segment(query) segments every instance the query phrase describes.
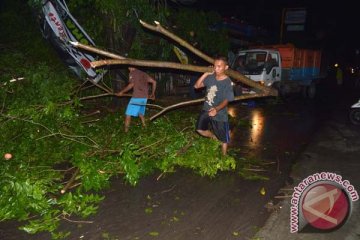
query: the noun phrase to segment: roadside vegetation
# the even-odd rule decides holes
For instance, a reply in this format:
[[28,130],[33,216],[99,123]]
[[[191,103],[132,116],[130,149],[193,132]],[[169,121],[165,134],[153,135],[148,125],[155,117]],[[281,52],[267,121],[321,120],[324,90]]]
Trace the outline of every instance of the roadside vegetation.
[[[1,131],[0,138],[0,152],[2,156],[0,163],[0,220],[19,220],[22,224],[21,229],[32,234],[44,231],[49,231],[54,239],[63,238],[71,233],[57,231],[60,221],[72,221],[76,219],[85,219],[96,212],[100,201],[104,198],[99,191],[108,188],[113,177],[123,177],[126,182],[135,186],[141,177],[156,173],[160,178],[163,174],[173,172],[180,168],[192,169],[196,174],[213,177],[220,171],[233,170],[236,165],[234,157],[221,157],[218,142],[198,137],[193,130],[196,115],[180,111],[173,112],[150,123],[145,130],[135,125],[127,135],[123,131],[123,115],[104,111],[102,106],[106,106],[112,101],[108,98],[81,101],[82,97],[97,95],[102,93],[100,89],[88,86],[65,67],[49,44],[43,39],[29,7],[20,1],[8,1],[0,17],[0,23],[4,27],[0,33],[3,40],[0,46],[1,57],[0,62],[0,97],[1,101],[0,120]],[[107,46],[110,38],[115,39],[118,18],[126,16],[129,9],[138,9],[137,14],[142,14],[153,21],[150,14],[162,12],[163,21],[171,15],[161,1],[154,5],[140,5],[148,1],[122,1],[135,6],[124,5],[122,10],[114,1],[72,1],[70,7],[80,16],[79,20],[87,18],[91,11],[82,12],[85,5],[94,4],[95,8],[87,8],[99,13],[83,24],[101,45]],[[162,42],[155,50],[147,47],[145,33],[139,33],[129,49],[130,57],[171,59],[170,53],[172,46]],[[102,81],[103,85],[111,86],[111,77],[105,77]],[[107,35],[105,27],[112,26],[114,35]],[[101,14],[115,17],[110,19],[101,18]],[[147,11],[145,6],[159,11]],[[99,21],[110,21],[112,25],[105,22],[100,24]],[[166,55],[153,54],[162,51]],[[135,24],[131,19],[126,24]],[[110,9],[118,11],[109,13]]]

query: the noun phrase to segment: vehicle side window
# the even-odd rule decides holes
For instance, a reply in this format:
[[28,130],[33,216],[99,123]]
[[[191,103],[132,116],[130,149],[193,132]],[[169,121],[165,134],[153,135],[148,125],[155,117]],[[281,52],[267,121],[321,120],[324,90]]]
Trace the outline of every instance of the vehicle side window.
[[244,57],[241,57],[241,56],[237,58],[234,65],[234,69],[241,73],[245,70],[245,66]]
[[277,67],[279,66],[278,59],[277,61],[278,57],[276,54],[269,54],[266,60],[265,65],[266,71],[268,75],[273,67]]

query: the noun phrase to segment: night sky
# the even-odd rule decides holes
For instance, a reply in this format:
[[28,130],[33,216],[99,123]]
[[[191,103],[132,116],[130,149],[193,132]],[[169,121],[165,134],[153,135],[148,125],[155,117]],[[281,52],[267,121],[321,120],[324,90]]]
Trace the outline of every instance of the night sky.
[[[313,0],[217,0],[198,0],[193,4],[187,6],[195,7],[207,11],[216,11],[225,17],[233,16],[240,20],[244,20],[250,24],[267,29],[275,34],[275,36],[279,36],[282,12],[284,8],[305,8],[307,12],[306,29],[304,33],[308,38],[313,40],[312,43],[333,52],[335,54],[344,58],[355,58],[355,50],[360,48],[360,33],[358,33],[360,20],[360,9],[355,6],[355,1],[342,0],[337,2],[333,1]],[[276,38],[279,42],[280,37]]]

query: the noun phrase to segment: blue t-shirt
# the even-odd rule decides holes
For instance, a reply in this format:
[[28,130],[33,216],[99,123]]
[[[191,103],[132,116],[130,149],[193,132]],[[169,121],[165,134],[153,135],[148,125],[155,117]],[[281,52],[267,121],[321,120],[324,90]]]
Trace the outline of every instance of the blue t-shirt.
[[[205,102],[203,108],[203,110],[208,111],[208,110],[217,106],[226,99],[230,102],[234,100],[234,97],[233,88],[231,84],[231,80],[228,76],[226,79],[222,80],[217,80],[215,77],[215,73],[211,75],[207,76],[203,82],[206,88],[207,93],[205,98]],[[217,121],[227,122],[228,120],[228,116],[227,107],[224,108],[217,112],[217,115],[212,118]]]

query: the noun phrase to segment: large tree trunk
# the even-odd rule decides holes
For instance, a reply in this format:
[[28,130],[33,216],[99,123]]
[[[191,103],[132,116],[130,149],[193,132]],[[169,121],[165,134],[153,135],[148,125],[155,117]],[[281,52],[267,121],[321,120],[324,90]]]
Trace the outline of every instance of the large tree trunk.
[[[76,42],[71,42],[74,46],[79,48],[99,54],[105,56],[109,57],[114,59],[106,60],[101,60],[90,63],[94,68],[106,65],[130,65],[151,67],[164,68],[168,68],[184,70],[195,72],[210,72],[214,70],[210,67],[196,66],[195,65],[175,63],[171,62],[151,61],[145,60],[129,59],[116,54],[111,53],[91,46],[86,45]],[[226,72],[229,76],[236,80],[241,82],[249,86],[262,91],[270,96],[277,96],[278,94],[276,90],[272,88],[264,86],[256,82],[233,70],[229,69]]]
[[[209,72],[214,71],[212,67],[197,66],[188,64],[183,64],[171,62],[151,61],[145,60],[131,59],[112,53],[90,46],[75,42],[69,42],[76,47],[111,58],[111,59],[92,62],[91,65],[94,68],[100,67],[106,65],[129,65],[162,68],[169,68],[195,72]],[[277,90],[262,85],[231,69],[227,69],[226,74],[235,80],[261,91],[256,94],[241,95],[235,99],[238,100],[262,97],[271,96],[277,96],[278,94]],[[214,63],[214,59],[203,53],[184,40],[166,30],[157,22],[155,22],[156,26],[150,25],[140,20],[141,24],[148,29],[158,32],[168,37],[189,50],[206,61],[212,64]],[[151,117],[151,121],[167,111],[183,106],[189,105],[202,102],[204,99],[195,100],[184,102],[169,106],[163,109],[158,113]]]

